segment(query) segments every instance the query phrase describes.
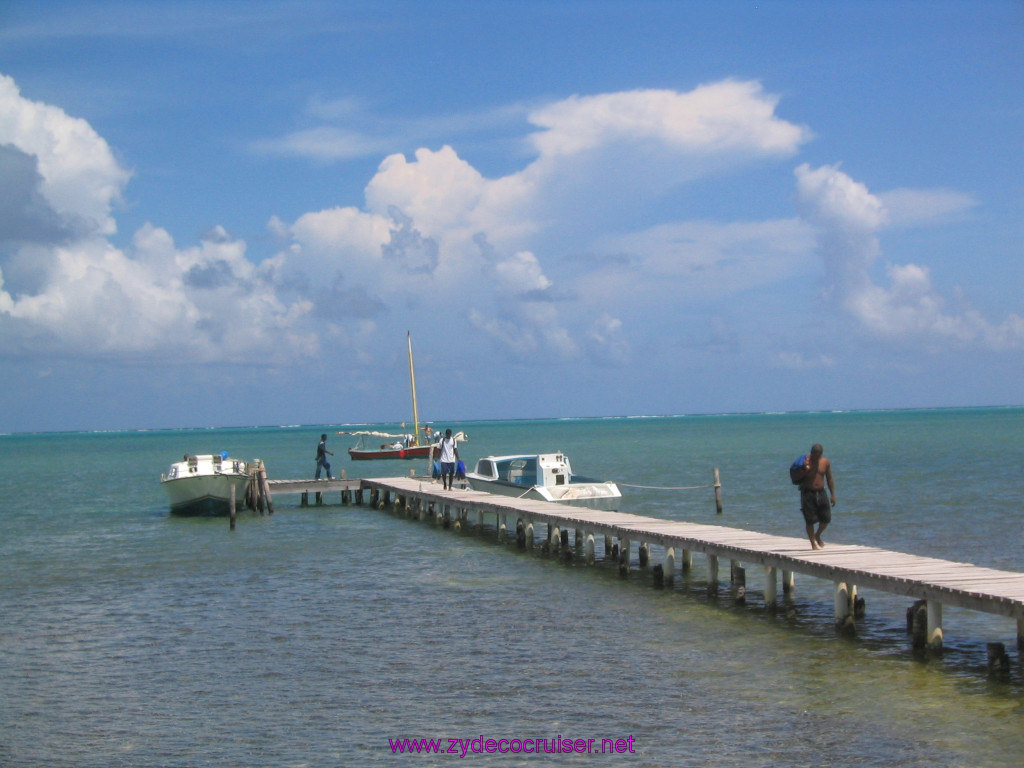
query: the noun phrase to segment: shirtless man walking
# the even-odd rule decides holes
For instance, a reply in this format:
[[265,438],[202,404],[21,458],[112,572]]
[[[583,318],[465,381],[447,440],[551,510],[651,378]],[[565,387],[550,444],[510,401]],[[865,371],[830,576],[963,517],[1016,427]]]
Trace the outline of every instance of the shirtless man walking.
[[[814,444],[804,463],[805,474],[800,483],[801,495],[801,511],[805,519],[807,535],[813,550],[825,547],[821,537],[831,520],[831,509],[836,503],[830,460],[823,456],[823,448],[821,444]],[[827,482],[828,496],[824,491]]]

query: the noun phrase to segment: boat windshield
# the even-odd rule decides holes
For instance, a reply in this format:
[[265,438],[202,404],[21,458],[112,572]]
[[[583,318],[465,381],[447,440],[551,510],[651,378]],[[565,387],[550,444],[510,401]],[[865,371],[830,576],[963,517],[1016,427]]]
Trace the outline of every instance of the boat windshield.
[[531,487],[537,484],[537,458],[515,458],[509,460],[498,462],[498,479],[518,485]]

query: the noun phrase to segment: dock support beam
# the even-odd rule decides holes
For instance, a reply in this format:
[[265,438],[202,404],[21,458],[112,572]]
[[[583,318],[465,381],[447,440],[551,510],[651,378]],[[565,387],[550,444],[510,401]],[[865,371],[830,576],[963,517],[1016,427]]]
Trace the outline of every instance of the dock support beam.
[[693,559],[692,550],[681,550],[681,569],[684,573],[688,572],[692,569]]
[[585,549],[585,561],[587,565],[593,565],[595,561],[595,537],[592,532],[588,532],[586,535],[584,551]]
[[851,603],[850,598],[849,585],[844,582],[836,582],[834,586],[834,600],[835,620],[837,625],[842,624],[850,614],[850,609]]
[[717,592],[718,588],[719,572],[719,566],[718,557],[713,555],[708,555],[708,587],[709,591]]
[[746,588],[745,573],[745,569],[740,561],[732,560],[730,563],[730,575],[732,592],[737,602],[741,603],[745,602]]
[[942,604],[934,600],[927,600],[927,632],[926,641],[927,647],[931,650],[941,650],[943,643],[942,618]]
[[671,586],[674,580],[675,564],[675,551],[674,547],[668,546],[665,548],[663,568],[664,579],[666,586]]
[[777,584],[776,569],[771,566],[765,566],[764,598],[766,607],[773,610],[777,604]]

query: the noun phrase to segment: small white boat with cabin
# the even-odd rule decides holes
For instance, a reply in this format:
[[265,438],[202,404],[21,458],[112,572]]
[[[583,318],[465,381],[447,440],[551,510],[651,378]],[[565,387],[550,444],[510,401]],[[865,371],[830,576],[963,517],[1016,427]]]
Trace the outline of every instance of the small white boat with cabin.
[[183,460],[172,464],[167,473],[161,476],[161,483],[168,495],[171,513],[179,515],[229,515],[233,488],[236,509],[244,503],[250,479],[249,467],[246,462],[230,458],[227,451],[215,454],[185,455]]
[[528,498],[604,510],[617,510],[621,499],[621,493],[615,482],[595,480],[574,475],[568,458],[561,452],[547,454],[492,456],[479,459],[474,472],[466,472],[466,479],[472,489],[519,498]]

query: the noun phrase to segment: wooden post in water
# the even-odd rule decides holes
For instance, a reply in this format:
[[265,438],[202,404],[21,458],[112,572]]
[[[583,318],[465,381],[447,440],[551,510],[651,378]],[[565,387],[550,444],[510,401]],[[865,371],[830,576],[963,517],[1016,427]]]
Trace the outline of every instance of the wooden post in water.
[[245,499],[245,503],[248,509],[253,512],[257,512],[256,489],[254,481],[254,473],[251,467],[247,470],[249,481],[246,486]]
[[671,546],[666,546],[664,554],[663,572],[666,586],[671,586],[674,580],[675,562],[675,548]]
[[942,603],[935,600],[927,600],[927,615],[926,644],[930,650],[938,651],[942,649],[943,641],[942,618]]
[[272,498],[269,488],[265,466],[261,458],[258,462],[258,472],[261,495],[265,498],[268,512],[268,514],[273,514],[274,510]]
[[912,637],[912,644],[915,649],[920,649],[925,647],[926,643],[926,600],[920,599],[914,602],[906,611],[906,616],[907,634]]
[[1004,644],[997,642],[987,643],[988,674],[992,677],[1005,678],[1009,676],[1011,669],[1011,661],[1005,650]]
[[849,585],[844,582],[836,582],[834,586],[834,598],[835,620],[837,625],[843,624],[851,611],[851,606],[849,589]]
[[229,510],[229,522],[230,530],[234,530],[236,523],[236,491],[233,484],[230,489]]
[[765,575],[764,596],[766,608],[773,609],[777,606],[777,584],[776,569],[771,566],[765,566]]
[[732,560],[730,568],[732,592],[737,602],[744,603],[746,591],[745,572],[743,565],[740,561]]
[[723,510],[721,485],[719,468],[715,467],[714,470],[714,489],[716,508],[716,514],[722,514]]
[[685,550],[681,550],[681,570],[684,572],[689,572],[692,568],[693,559],[691,550]]

